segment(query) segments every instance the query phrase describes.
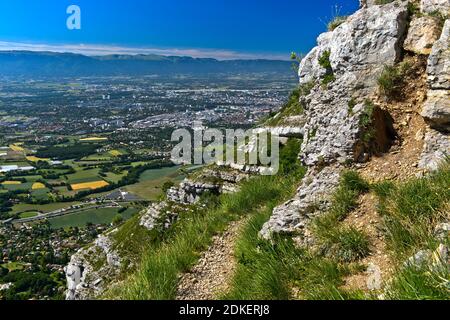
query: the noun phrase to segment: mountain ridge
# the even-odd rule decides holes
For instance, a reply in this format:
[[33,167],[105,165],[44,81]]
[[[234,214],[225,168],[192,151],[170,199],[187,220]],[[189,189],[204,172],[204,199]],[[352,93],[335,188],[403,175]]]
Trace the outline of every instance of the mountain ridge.
[[0,73],[4,76],[15,76],[36,77],[47,76],[51,77],[74,76],[106,76],[129,75],[141,75],[158,74],[162,75],[191,74],[234,73],[279,73],[289,75],[291,71],[291,62],[278,60],[254,59],[246,60],[242,59],[230,60],[219,60],[211,58],[196,58],[185,56],[142,55],[126,55],[118,54],[102,56],[89,56],[73,53],[60,53],[48,51],[0,51]]

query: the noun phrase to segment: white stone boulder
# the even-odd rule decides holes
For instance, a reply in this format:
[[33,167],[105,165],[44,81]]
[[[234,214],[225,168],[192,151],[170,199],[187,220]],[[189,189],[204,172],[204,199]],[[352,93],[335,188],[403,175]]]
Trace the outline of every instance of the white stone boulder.
[[450,0],[421,0],[421,11],[424,13],[433,13],[437,11],[444,15],[450,15]]
[[421,16],[413,19],[411,23],[409,28],[407,37],[404,44],[404,48],[409,51],[413,52],[417,54],[428,55],[431,53],[432,46],[439,38],[441,34],[441,27],[439,19],[435,17],[427,16]]

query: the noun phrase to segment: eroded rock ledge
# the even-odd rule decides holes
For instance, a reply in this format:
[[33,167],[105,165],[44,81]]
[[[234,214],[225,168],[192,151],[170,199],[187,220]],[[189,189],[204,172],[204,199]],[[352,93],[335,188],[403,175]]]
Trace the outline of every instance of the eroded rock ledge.
[[312,217],[329,206],[329,196],[338,184],[340,174],[346,165],[360,161],[365,161],[375,150],[365,141],[366,129],[361,120],[364,115],[370,114],[371,126],[375,128],[375,136],[383,139],[374,142],[379,145],[378,149],[387,149],[389,145],[388,137],[393,135],[392,126],[387,120],[389,116],[371,102],[370,98],[377,93],[377,79],[385,65],[393,65],[401,59],[403,41],[406,35],[408,20],[407,2],[397,1],[389,4],[380,6],[366,2],[364,7],[351,16],[342,24],[333,31],[319,35],[317,46],[301,61],[299,72],[300,84],[316,83],[308,95],[301,98],[301,103],[304,107],[304,138],[299,158],[310,169],[293,199],[275,209],[271,218],[264,226],[260,233],[263,238],[268,239],[275,233],[295,233],[307,238],[306,226]]

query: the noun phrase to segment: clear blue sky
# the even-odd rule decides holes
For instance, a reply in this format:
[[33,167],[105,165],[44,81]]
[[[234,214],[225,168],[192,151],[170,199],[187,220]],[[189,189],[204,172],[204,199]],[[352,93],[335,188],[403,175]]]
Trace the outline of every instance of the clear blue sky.
[[[341,14],[353,13],[357,8],[359,0],[193,0],[8,0],[0,2],[0,50],[19,47],[18,43],[27,43],[65,46],[82,44],[88,47],[93,45],[165,49],[169,54],[173,48],[181,49],[180,53],[190,53],[189,49],[196,49],[200,52],[211,50],[210,55],[220,55],[221,50],[232,55],[241,53],[260,54],[264,56],[288,56],[291,51],[306,52],[314,46],[317,35],[325,30],[325,24],[334,14],[335,5],[341,7]],[[82,13],[82,30],[69,31],[66,27],[66,8],[72,4],[80,6]]]

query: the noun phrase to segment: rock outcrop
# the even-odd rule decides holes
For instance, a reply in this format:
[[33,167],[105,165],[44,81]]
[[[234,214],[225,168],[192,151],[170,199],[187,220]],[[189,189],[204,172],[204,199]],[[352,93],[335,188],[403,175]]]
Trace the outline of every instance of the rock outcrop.
[[[309,169],[309,173],[305,178],[295,198],[276,208],[271,218],[264,226],[260,233],[263,238],[270,238],[272,233],[277,232],[299,233],[306,237],[304,228],[319,209],[328,206],[329,196],[338,184],[340,173],[346,164],[354,162],[367,160],[372,150],[365,139],[366,135],[365,126],[362,122],[363,117],[370,119],[372,128],[376,128],[375,136],[387,137],[393,134],[387,116],[383,115],[383,111],[367,100],[377,92],[377,80],[385,65],[393,65],[400,59],[408,21],[408,12],[406,2],[396,1],[386,5],[366,5],[333,31],[319,35],[317,46],[302,60],[299,70],[300,84],[315,83],[309,95],[301,97],[301,103],[304,107],[304,137],[299,158]],[[385,141],[378,144],[390,143]]]
[[192,204],[198,202],[203,194],[210,193],[215,194],[219,194],[222,187],[218,184],[202,182],[197,182],[187,179],[185,179],[180,185],[179,187],[173,187],[168,190],[167,195],[168,200],[179,203],[188,204]]
[[167,191],[167,199],[170,201],[183,204],[192,204],[198,202],[201,198],[201,196],[207,193],[218,195],[218,194],[234,192],[238,191],[238,184],[244,180],[248,179],[251,173],[259,173],[259,171],[253,172],[250,166],[236,166],[228,167],[224,165],[218,165],[222,168],[208,168],[204,169],[198,174],[193,177],[186,179],[177,187],[173,187]]
[[448,0],[421,0],[421,11],[424,13],[430,13],[439,12],[443,15],[446,16],[444,15],[450,16],[450,1]]
[[150,231],[154,230],[159,228],[168,229],[177,218],[178,214],[173,211],[168,210],[168,206],[167,202],[163,201],[164,202],[155,203],[151,205],[147,209],[142,216],[140,220],[140,225]]
[[67,284],[66,300],[85,300],[92,299],[101,293],[105,287],[105,280],[112,279],[118,272],[121,266],[121,260],[117,252],[113,249],[112,242],[108,236],[112,234],[110,233],[107,235],[100,235],[92,246],[81,249],[75,254],[71,258],[70,262],[65,268]]
[[[428,96],[423,108],[421,114],[430,127],[427,130],[425,137],[425,144],[419,165],[422,168],[428,170],[436,170],[438,166],[450,153],[450,139],[449,135],[450,129],[450,19],[447,19],[444,25],[443,31],[438,41],[435,42],[428,60],[427,70],[429,89],[427,96]],[[450,9],[450,2],[447,4]]]
[[404,44],[404,48],[417,54],[430,55],[433,44],[438,40],[441,33],[441,27],[439,18],[430,16],[422,16],[413,18],[410,25],[407,37]]
[[[303,180],[303,184],[299,187],[297,195],[292,199],[280,206],[275,208],[269,222],[264,225],[260,233],[263,238],[269,239],[273,233],[292,233],[304,231],[309,221],[320,212],[327,209],[330,203],[329,199],[330,191],[334,189],[339,184],[339,176],[342,169],[338,166],[330,166],[320,170],[310,170]],[[303,233],[302,236],[304,242],[308,242],[307,234]]]

